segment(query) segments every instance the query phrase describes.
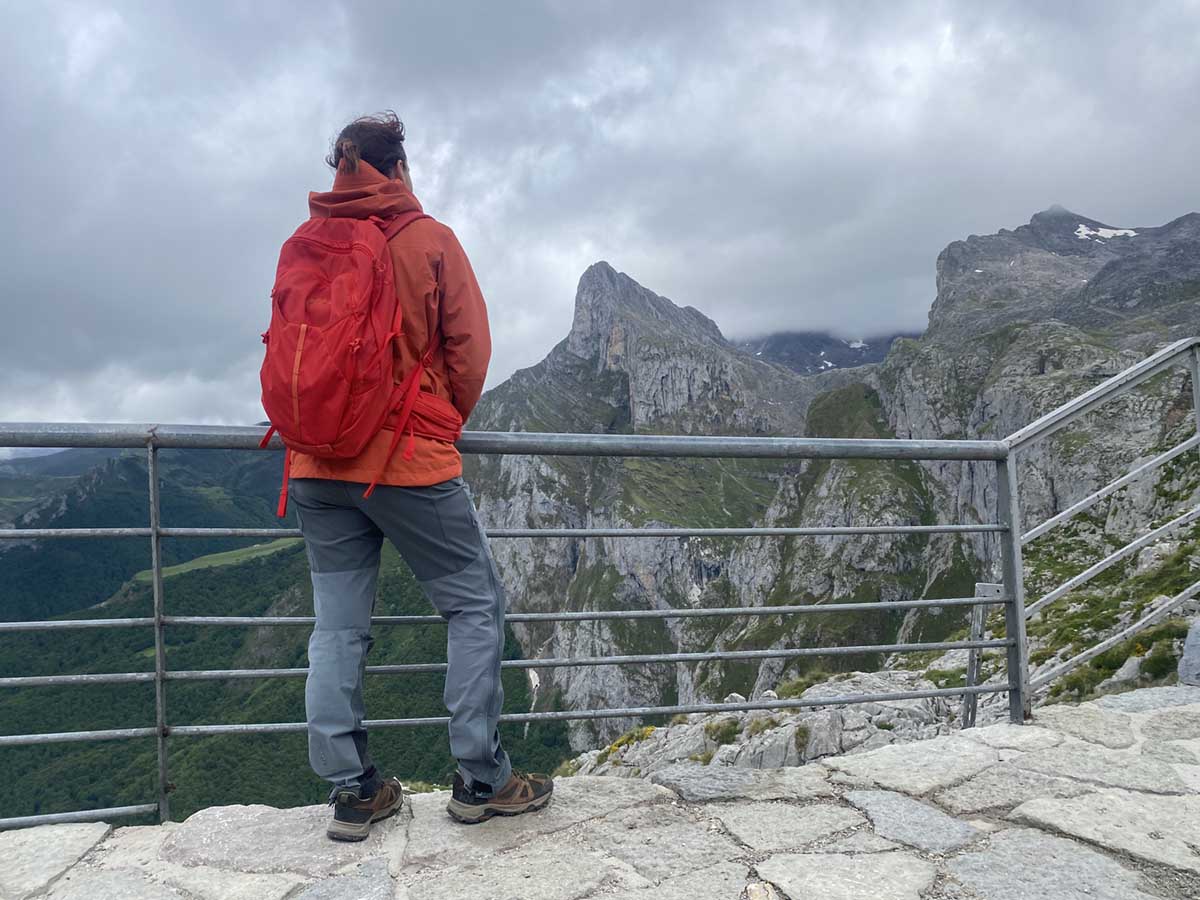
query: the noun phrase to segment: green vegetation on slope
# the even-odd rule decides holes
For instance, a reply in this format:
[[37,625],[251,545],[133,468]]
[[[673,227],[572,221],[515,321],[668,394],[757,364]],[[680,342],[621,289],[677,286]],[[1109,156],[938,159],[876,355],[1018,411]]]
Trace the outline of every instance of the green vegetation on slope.
[[[176,737],[169,744],[174,818],[217,803],[264,803],[280,806],[322,802],[327,788],[309,771],[305,736],[301,734]],[[146,802],[154,797],[155,750],[153,741],[77,743],[0,750],[0,815],[19,815]],[[168,611],[181,615],[312,614],[306,557],[297,546],[235,564],[183,572],[170,579],[166,595]],[[0,719],[7,734],[153,725],[154,707],[151,684],[16,689],[0,695]],[[153,636],[148,628],[110,631],[4,635],[0,642],[0,673],[5,675],[151,670]],[[169,683],[166,695],[171,724],[193,724],[303,721],[303,678]],[[307,628],[205,628],[180,626],[167,630],[169,668],[174,670],[246,667],[304,667]],[[382,768],[408,779],[447,784],[454,770],[444,726],[377,729],[371,733],[371,751]],[[441,673],[398,676],[368,676],[365,695],[370,718],[443,716]],[[445,629],[440,626],[378,626],[369,664],[445,662]],[[569,754],[564,724],[538,723],[529,726],[502,726],[502,736],[518,767],[550,770]],[[405,565],[389,547],[385,549],[376,614],[427,614],[432,611]],[[148,615],[152,603],[148,584],[134,583],[103,608],[105,616]],[[503,674],[507,712],[528,710],[531,696],[525,672],[509,669]],[[504,650],[508,658],[520,657],[520,648],[509,629]]]
[[[200,569],[236,564],[271,554],[283,549],[299,546],[303,540],[299,538],[282,538],[263,544],[256,544],[251,546],[195,558],[187,562],[163,568],[164,578]],[[134,580],[140,582],[149,582],[152,577],[152,570],[147,569],[134,574]]]

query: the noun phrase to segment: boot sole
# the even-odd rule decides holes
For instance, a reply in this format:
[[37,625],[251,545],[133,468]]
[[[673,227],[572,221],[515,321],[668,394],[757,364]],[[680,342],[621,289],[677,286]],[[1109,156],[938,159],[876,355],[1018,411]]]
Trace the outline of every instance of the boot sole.
[[361,842],[369,836],[372,824],[383,821],[395,815],[403,809],[403,795],[400,800],[392,809],[378,813],[366,822],[360,825],[349,823],[341,823],[334,820],[327,829],[327,837],[335,841],[346,842]]
[[543,809],[550,804],[553,795],[551,791],[545,795],[519,807],[494,806],[489,804],[477,805],[468,805],[452,799],[448,804],[447,811],[450,816],[461,824],[478,824],[496,816],[511,817]]

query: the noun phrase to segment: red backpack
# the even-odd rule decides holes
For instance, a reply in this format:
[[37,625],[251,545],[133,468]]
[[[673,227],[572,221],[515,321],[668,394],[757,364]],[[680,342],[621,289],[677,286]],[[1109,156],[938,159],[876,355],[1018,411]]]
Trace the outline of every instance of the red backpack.
[[[422,370],[430,364],[432,344],[413,371],[398,386],[393,379],[393,341],[400,333],[402,315],[396,294],[388,241],[411,223],[428,216],[415,211],[392,219],[312,218],[300,226],[281,249],[272,298],[271,322],[262,338],[267,350],[260,374],[263,406],[271,424],[261,444],[264,449],[277,431],[287,448],[277,515],[285,516],[292,450],[327,459],[349,459],[358,456],[386,423],[395,427],[390,459],[409,421],[419,391]],[[370,496],[378,482],[378,475],[364,494]]]

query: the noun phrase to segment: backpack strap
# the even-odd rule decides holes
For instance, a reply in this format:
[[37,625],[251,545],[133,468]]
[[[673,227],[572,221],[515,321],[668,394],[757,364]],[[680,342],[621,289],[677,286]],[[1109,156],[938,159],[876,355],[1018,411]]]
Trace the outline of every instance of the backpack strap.
[[376,220],[384,234],[385,240],[389,241],[410,225],[419,220],[433,218],[420,211],[411,211],[396,216],[385,223],[381,220]]

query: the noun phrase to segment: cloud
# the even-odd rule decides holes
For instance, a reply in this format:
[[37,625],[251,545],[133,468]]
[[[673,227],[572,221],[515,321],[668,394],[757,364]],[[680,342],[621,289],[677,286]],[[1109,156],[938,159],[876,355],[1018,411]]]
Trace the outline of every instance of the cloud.
[[1186,114],[1200,88],[1200,61],[1190,43],[1200,20],[1195,4],[789,4],[681,3],[418,3],[392,16],[367,3],[65,4],[11,9],[0,45],[0,113],[8,136],[0,251],[5,281],[0,340],[0,418],[243,422],[258,419],[256,371],[278,245],[306,214],[306,192],[330,181],[322,158],[337,128],[355,114],[394,106],[406,120],[417,191],[428,209],[458,232],[489,300],[496,346],[491,384],[540,359],[569,328],[575,283],[585,266],[602,257],[661,294],[702,309],[735,337],[782,329],[829,330],[846,337],[922,328],[932,296],[935,256],[950,240],[1020,224],[1053,202],[1118,226],[1158,224],[1197,208],[1193,155],[1200,123]]

